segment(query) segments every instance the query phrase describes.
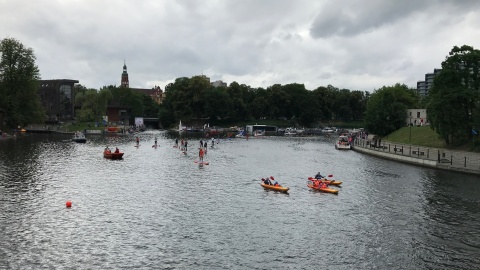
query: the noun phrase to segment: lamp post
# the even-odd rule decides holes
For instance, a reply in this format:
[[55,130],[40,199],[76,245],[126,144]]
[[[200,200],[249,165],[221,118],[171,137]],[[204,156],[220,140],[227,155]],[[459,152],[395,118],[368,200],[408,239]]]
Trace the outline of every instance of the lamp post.
[[409,127],[410,125],[409,130],[409,142],[411,142],[411,129],[412,123],[411,122],[412,116],[410,116],[410,120]]

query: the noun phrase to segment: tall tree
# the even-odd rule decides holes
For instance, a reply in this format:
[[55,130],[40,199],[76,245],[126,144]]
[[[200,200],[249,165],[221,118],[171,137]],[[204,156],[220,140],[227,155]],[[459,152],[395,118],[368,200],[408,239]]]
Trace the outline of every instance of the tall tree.
[[40,77],[38,68],[35,63],[36,58],[32,49],[26,47],[21,43],[15,39],[11,38],[5,38],[0,43],[0,52],[1,56],[0,63],[0,108],[6,112],[7,116],[7,125],[15,128],[18,124],[23,126],[32,123],[39,123],[45,121],[45,115],[43,107],[41,105],[38,93],[38,81]]
[[405,126],[406,113],[406,109],[415,107],[417,101],[416,100],[412,90],[407,87],[406,85],[397,83],[393,86],[386,87],[385,86],[375,91],[371,96],[368,102],[365,116],[366,128],[371,132],[380,136],[384,136],[404,126]]
[[431,126],[444,138],[446,143],[449,144],[455,141],[459,143],[464,142],[471,136],[473,128],[477,128],[480,123],[479,116],[480,102],[480,51],[470,46],[465,45],[461,47],[454,46],[446,60],[442,62],[442,71],[435,77],[432,88],[430,89],[427,104],[427,110]]

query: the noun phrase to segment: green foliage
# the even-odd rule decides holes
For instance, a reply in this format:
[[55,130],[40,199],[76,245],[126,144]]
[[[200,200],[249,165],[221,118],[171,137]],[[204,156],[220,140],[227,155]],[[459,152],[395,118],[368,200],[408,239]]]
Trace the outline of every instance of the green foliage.
[[14,128],[18,125],[24,126],[31,123],[42,123],[45,119],[45,114],[41,104],[38,92],[38,81],[40,77],[38,68],[35,64],[36,58],[32,49],[26,47],[18,41],[12,38],[5,38],[0,43],[0,53],[1,57],[0,62],[0,108],[6,112],[7,118],[7,125]]
[[409,144],[428,147],[442,148],[446,146],[444,141],[438,133],[437,133],[428,126],[421,126],[419,127],[415,126],[410,127],[403,127],[397,130],[382,139],[403,144]]
[[442,71],[435,77],[432,88],[430,89],[429,96],[427,103],[427,111],[432,127],[440,134],[447,144],[467,142],[472,137],[471,130],[480,126],[480,118],[479,109],[480,95],[479,91],[480,83],[480,51],[465,45],[460,48],[456,46],[450,51],[449,55],[442,64]]
[[385,86],[375,91],[371,96],[367,105],[365,120],[367,130],[380,136],[384,136],[400,128],[405,125],[406,110],[409,108],[413,108],[417,103],[416,98],[406,85],[397,84],[389,87]]
[[81,110],[77,111],[77,116],[80,121],[100,121],[105,114],[107,107],[108,103],[112,100],[112,94],[109,89],[104,88],[99,91],[94,89],[90,89],[77,93],[76,98],[76,104],[81,106]]

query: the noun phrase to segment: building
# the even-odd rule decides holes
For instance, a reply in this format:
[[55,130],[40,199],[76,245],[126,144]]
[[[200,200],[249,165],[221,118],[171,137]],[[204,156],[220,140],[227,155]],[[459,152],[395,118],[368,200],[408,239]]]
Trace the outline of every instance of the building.
[[123,71],[121,75],[121,86],[127,88],[129,87],[129,80],[127,70],[126,62],[124,61]]
[[428,119],[427,117],[427,113],[426,109],[407,109],[406,124],[407,126],[411,125],[416,126],[429,125]]
[[[160,87],[161,86],[156,86],[151,89],[137,88],[130,88],[131,89],[136,92],[142,93],[146,95],[151,97],[157,104],[161,104],[162,103],[165,96],[164,92],[163,91]],[[124,61],[123,71],[121,75],[121,87],[124,87],[129,88],[129,78],[128,75],[126,63]]]
[[75,96],[74,89],[74,85],[79,82],[78,80],[64,79],[55,79],[51,80],[39,80],[39,94],[41,101],[46,113],[47,118],[46,123],[56,123],[62,120],[70,120],[75,118],[74,110]]
[[226,83],[221,80],[216,80],[218,81],[211,82],[211,86],[216,87],[227,87],[227,83]]
[[441,69],[434,69],[434,72],[432,73],[426,73],[425,76],[425,80],[423,81],[418,81],[417,84],[417,92],[420,96],[424,97],[427,96],[429,91],[433,85],[434,78],[441,72]]

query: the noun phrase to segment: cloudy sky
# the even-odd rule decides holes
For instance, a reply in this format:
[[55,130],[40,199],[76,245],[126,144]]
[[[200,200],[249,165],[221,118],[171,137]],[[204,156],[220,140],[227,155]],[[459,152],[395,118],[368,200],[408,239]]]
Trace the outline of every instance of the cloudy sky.
[[472,0],[298,0],[65,0],[0,0],[0,38],[14,38],[34,50],[42,79],[75,79],[88,88],[99,88],[106,85],[119,85],[124,61],[127,65],[131,87],[150,88],[157,84],[162,88],[179,77],[190,77],[203,74],[214,80],[223,80],[229,84],[233,81],[255,87],[266,87],[276,84],[303,83],[310,90],[327,85],[354,90],[370,91],[399,82],[412,87],[428,73],[439,67],[453,46],[469,45],[480,49],[480,1]]

